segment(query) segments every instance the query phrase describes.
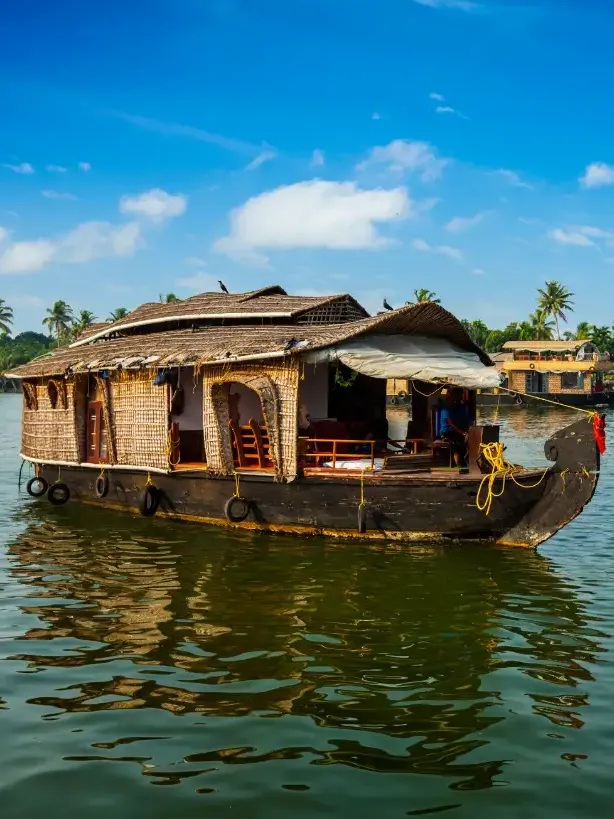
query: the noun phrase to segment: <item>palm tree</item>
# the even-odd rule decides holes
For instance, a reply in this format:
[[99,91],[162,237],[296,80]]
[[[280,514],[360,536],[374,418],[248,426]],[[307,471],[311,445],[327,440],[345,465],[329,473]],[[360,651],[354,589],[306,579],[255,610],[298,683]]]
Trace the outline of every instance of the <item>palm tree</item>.
[[547,314],[542,310],[537,310],[529,316],[529,325],[531,328],[533,333],[532,338],[539,340],[552,340],[553,336],[553,323],[547,320]]
[[73,318],[72,308],[63,300],[59,300],[54,303],[53,308],[46,308],[47,317],[43,319],[42,323],[48,327],[52,335],[54,335],[58,344],[60,344],[64,337],[68,334],[69,326]]
[[575,335],[572,335],[572,338],[576,340],[584,340],[589,339],[594,328],[594,326],[588,322],[584,321],[578,323]]
[[0,332],[9,334],[11,326],[13,322],[13,311],[11,307],[9,307],[5,300],[0,298]]
[[129,313],[128,309],[124,307],[120,307],[110,313],[109,318],[110,321],[117,321],[125,317]]
[[165,303],[171,303],[179,301],[178,297],[175,294],[171,293],[164,294],[160,293],[159,296],[160,302]]
[[538,288],[538,292],[540,296],[538,300],[538,309],[544,312],[548,316],[554,318],[556,329],[557,339],[560,339],[559,317],[567,323],[566,311],[573,311],[573,303],[572,298],[574,294],[569,291],[564,285],[555,280],[545,282],[545,289]]
[[[431,302],[437,304],[441,304],[440,299],[436,297],[436,293],[424,288],[416,289],[415,288],[414,293],[415,303],[427,302]],[[410,304],[413,302],[408,302],[406,303]]]
[[96,316],[92,312],[88,310],[81,310],[78,317],[74,320],[74,327],[80,331],[87,329],[93,325],[96,320]]

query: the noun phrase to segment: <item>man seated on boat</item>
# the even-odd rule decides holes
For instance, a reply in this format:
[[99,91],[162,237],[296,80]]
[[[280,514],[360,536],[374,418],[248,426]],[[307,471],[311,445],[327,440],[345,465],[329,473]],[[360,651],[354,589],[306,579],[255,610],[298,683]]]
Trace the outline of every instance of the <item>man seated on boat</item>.
[[462,401],[462,391],[457,388],[450,388],[447,393],[445,407],[441,410],[439,435],[440,439],[449,443],[451,452],[455,466],[462,466],[466,464],[467,450],[466,438],[471,422],[468,408]]

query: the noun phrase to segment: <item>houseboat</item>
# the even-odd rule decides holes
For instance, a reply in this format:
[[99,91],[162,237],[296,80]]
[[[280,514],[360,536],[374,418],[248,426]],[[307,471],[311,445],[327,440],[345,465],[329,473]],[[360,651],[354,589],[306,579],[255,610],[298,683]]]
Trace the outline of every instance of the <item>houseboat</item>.
[[604,375],[614,371],[614,366],[607,353],[601,353],[593,343],[587,340],[565,341],[510,341],[505,343],[501,352],[493,355],[492,359],[502,376],[502,385],[504,389],[484,390],[478,394],[478,404],[522,405],[531,402],[530,395],[569,405],[587,407],[606,407],[614,404],[614,395],[604,383]]
[[[483,539],[511,545],[538,546],[577,515],[592,496],[598,480],[604,421],[587,416],[551,436],[544,447],[551,466],[528,470],[505,461],[498,427],[475,425],[476,390],[496,387],[501,377],[489,357],[472,342],[460,322],[446,310],[428,301],[371,317],[352,296],[295,297],[273,286],[242,294],[204,293],[172,304],[146,303],[120,320],[93,329],[68,346],[56,349],[9,373],[23,382],[22,458],[35,466],[27,491],[55,505],[78,502],[176,519],[269,531],[385,540],[438,542]],[[391,441],[386,426],[386,380],[406,378],[411,391],[412,419],[404,437]],[[456,452],[441,431],[442,406],[452,398],[462,403],[468,429],[464,454]]]

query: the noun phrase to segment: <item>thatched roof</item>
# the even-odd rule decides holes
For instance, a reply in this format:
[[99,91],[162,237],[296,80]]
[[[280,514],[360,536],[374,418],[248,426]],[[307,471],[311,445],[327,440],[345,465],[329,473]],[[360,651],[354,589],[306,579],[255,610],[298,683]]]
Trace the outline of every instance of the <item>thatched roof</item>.
[[151,333],[97,341],[78,347],[72,346],[60,348],[15,369],[10,375],[21,378],[31,378],[79,371],[148,366],[155,367],[227,362],[245,359],[255,360],[297,355],[328,347],[367,334],[411,334],[445,338],[465,350],[477,353],[485,365],[493,363],[471,340],[461,324],[452,314],[434,303],[424,302],[375,316],[341,324],[249,326],[206,326],[195,330],[185,329]]
[[369,317],[369,313],[348,294],[328,296],[290,296],[280,287],[276,285],[245,293],[227,294],[220,292],[204,293],[170,303],[145,303],[121,319],[107,324],[85,338],[78,338],[71,346],[79,346],[94,340],[138,329],[142,332],[143,328],[174,329],[186,324],[217,321],[253,323],[258,320],[281,320],[292,323],[313,311],[324,309],[338,303],[340,307],[346,306],[349,318]]

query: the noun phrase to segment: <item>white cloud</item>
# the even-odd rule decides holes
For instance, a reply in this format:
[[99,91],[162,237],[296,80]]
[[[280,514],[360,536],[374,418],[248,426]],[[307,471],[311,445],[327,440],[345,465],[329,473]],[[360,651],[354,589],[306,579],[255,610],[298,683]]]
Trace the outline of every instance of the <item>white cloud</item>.
[[28,307],[42,307],[45,303],[43,299],[36,296],[24,295],[18,296],[11,296],[10,302],[16,305]]
[[276,158],[278,155],[276,151],[267,146],[263,148],[261,152],[244,168],[249,171],[255,170],[266,162]]
[[139,223],[133,222],[117,225],[106,222],[89,222],[81,224],[64,236],[54,239],[40,239],[16,242],[10,245],[0,256],[0,273],[5,274],[30,273],[40,270],[52,261],[79,264],[86,263],[98,258],[131,255],[144,244]]
[[445,96],[439,93],[433,92],[429,94],[429,98],[440,102],[444,102],[445,100]]
[[23,162],[16,165],[6,163],[1,166],[16,173],[21,174],[31,174],[35,173],[35,169],[31,164],[26,162]]
[[15,274],[32,272],[42,269],[53,257],[56,251],[56,246],[52,241],[41,239],[36,240],[16,242],[10,245],[0,256],[0,274]]
[[457,260],[461,260],[463,256],[462,252],[457,248],[444,245],[431,246],[428,242],[418,238],[413,240],[412,244],[415,249],[422,252],[432,252],[447,256],[450,258]]
[[372,149],[367,159],[357,166],[357,170],[365,170],[378,165],[387,165],[390,171],[400,172],[409,171],[418,173],[422,181],[426,182],[431,181],[440,177],[449,160],[438,157],[436,149],[426,142],[397,139],[385,146],[377,146]]
[[319,167],[325,165],[325,159],[324,154],[320,149],[315,149],[312,154],[311,165],[313,167]]
[[614,240],[614,232],[605,230],[592,226],[580,226],[576,228],[577,231],[586,236],[593,238],[600,238],[605,239],[610,241]]
[[45,167],[46,171],[54,173],[65,173],[67,172],[67,168],[62,166],[50,164]]
[[473,227],[482,222],[486,214],[485,212],[480,212],[472,217],[453,217],[445,226],[445,230],[454,233],[461,233]]
[[198,272],[192,276],[177,279],[175,283],[180,287],[198,292],[219,292],[219,285],[217,280],[213,275],[202,272]]
[[432,8],[449,8],[461,10],[467,12],[472,12],[478,9],[480,6],[479,4],[470,0],[414,0],[415,3]]
[[453,107],[449,106],[437,106],[435,110],[436,110],[436,113],[448,113],[455,114],[458,112]]
[[579,231],[570,231],[558,228],[550,231],[548,236],[555,241],[561,244],[587,247],[590,246],[595,246],[595,243],[583,233]]
[[179,216],[185,212],[187,205],[187,198],[180,194],[172,195],[161,189],[155,188],[133,197],[123,196],[120,201],[120,211],[125,214],[129,214],[146,217],[154,221],[161,221]]
[[485,273],[485,271],[483,269],[479,268],[474,268],[471,272],[475,275],[484,275]]
[[521,188],[532,189],[532,186],[522,180],[516,172],[508,169],[498,169],[490,173],[494,176],[499,176],[507,181],[512,186]]
[[584,187],[589,188],[608,186],[614,184],[614,167],[603,162],[596,162],[588,165],[583,176],[580,178],[580,182]]
[[381,115],[377,112],[374,112],[372,115],[372,119],[375,120],[379,120],[381,119]]
[[90,171],[92,167],[90,163],[88,162],[79,162],[78,165],[78,169],[84,172],[86,172]]
[[60,192],[53,190],[48,189],[41,191],[43,197],[50,199],[59,200],[70,200],[75,201],[79,198],[72,194],[65,192]]
[[9,234],[7,229],[1,226],[0,227],[0,243],[2,242],[7,238]]
[[387,240],[378,233],[377,224],[391,222],[414,215],[413,205],[405,188],[362,190],[353,182],[330,182],[317,179],[277,188],[250,199],[230,214],[230,235],[215,241],[215,251],[254,261],[266,261],[254,252],[259,248],[320,248],[343,249],[376,248],[387,244]]
[[59,260],[71,263],[86,263],[98,258],[132,255],[143,243],[139,224],[135,222],[118,225],[102,222],[88,222],[80,224],[57,243],[57,254]]

